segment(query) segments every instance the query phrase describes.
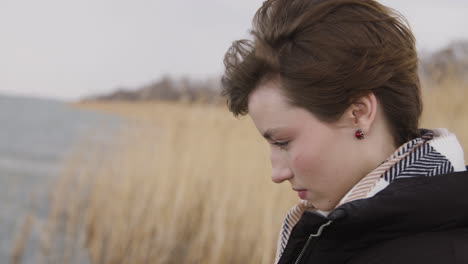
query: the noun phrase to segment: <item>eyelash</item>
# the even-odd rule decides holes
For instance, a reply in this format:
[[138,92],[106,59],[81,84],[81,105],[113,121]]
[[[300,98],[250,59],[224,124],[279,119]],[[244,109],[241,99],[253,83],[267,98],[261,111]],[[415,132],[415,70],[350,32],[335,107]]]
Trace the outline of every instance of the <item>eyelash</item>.
[[279,147],[279,148],[284,149],[288,146],[289,142],[290,141],[282,141],[280,142],[273,142],[272,144]]

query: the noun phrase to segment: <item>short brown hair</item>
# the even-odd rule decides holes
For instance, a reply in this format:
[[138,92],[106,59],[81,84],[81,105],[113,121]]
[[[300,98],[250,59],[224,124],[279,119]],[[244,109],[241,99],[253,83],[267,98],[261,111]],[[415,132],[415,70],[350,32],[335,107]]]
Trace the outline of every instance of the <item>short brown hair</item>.
[[234,42],[226,54],[224,60],[225,72],[222,78],[223,96],[227,96],[228,107],[236,116],[248,113],[248,97],[262,80],[279,77],[282,91],[291,104],[306,109],[323,121],[330,122],[337,121],[354,100],[370,92],[374,93],[382,107],[385,116],[392,130],[396,144],[400,145],[418,135],[418,124],[422,109],[419,78],[417,73],[418,61],[414,37],[403,17],[391,9],[371,0],[266,0],[254,16],[252,33],[254,40],[243,39]]

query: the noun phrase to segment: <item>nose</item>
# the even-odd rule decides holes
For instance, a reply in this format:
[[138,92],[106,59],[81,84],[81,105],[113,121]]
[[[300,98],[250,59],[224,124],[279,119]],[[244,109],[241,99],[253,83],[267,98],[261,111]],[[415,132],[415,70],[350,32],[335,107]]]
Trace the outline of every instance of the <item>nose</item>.
[[270,154],[270,158],[272,167],[272,175],[271,177],[273,182],[278,183],[282,183],[283,181],[291,179],[293,176],[293,174],[291,170],[288,165],[287,157],[285,157],[285,153],[282,153],[272,149]]

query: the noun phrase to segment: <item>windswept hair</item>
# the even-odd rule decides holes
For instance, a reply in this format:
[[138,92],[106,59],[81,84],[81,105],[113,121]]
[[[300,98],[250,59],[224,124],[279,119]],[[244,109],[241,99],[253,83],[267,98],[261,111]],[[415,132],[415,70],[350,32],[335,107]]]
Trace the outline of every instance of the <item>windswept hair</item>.
[[405,19],[395,11],[372,0],[266,0],[255,15],[251,32],[253,40],[242,39],[234,42],[227,52],[224,59],[225,71],[222,80],[223,89],[222,94],[226,96],[229,109],[235,116],[248,114],[248,97],[261,81],[279,78],[282,92],[291,104],[306,109],[323,121],[330,122],[338,120],[347,108],[358,98],[370,92],[374,93],[383,109],[384,114],[392,130],[396,144],[400,145],[418,135],[418,123],[422,110],[422,106],[418,73],[418,60],[415,44],[415,39]]

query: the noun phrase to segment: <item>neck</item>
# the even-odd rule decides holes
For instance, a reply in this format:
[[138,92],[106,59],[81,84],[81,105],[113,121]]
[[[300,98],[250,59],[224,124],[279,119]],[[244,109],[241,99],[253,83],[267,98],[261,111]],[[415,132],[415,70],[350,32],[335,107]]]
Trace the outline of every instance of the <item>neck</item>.
[[364,153],[366,153],[366,166],[364,166],[362,174],[363,177],[376,168],[381,164],[394,153],[399,146],[395,145],[393,137],[385,125],[381,125],[379,126],[375,126],[371,134],[370,133],[366,139]]

